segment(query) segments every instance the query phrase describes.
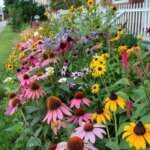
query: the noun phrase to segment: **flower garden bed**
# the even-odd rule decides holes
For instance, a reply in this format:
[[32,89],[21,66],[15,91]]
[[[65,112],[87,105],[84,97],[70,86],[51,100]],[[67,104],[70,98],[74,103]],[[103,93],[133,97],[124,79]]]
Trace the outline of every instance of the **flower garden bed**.
[[16,48],[9,57],[9,63],[6,68],[12,72],[12,79],[5,80],[6,85],[11,80],[15,80],[17,83],[9,87],[9,91],[5,91],[9,94],[9,103],[4,114],[8,115],[13,115],[16,111],[20,111],[24,121],[21,125],[22,133],[16,143],[26,142],[26,149],[71,150],[81,150],[112,149],[112,150],[125,149],[148,149],[150,142],[150,106],[150,92],[149,51],[145,51],[141,46],[141,41],[128,34],[125,29],[120,26],[115,27],[110,24],[111,20],[115,17],[114,9],[107,10],[105,14],[100,14],[96,13],[97,6],[90,6],[82,19],[82,7],[76,9],[72,7],[66,14],[56,19],[53,17],[53,13],[47,14],[50,21],[42,24],[36,31],[29,29],[24,31],[20,42],[16,44]]

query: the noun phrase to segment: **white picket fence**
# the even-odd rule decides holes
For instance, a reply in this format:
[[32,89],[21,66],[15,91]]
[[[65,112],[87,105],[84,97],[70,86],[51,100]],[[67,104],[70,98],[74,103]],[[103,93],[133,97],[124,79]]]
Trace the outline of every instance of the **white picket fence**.
[[[118,24],[122,24],[122,25],[126,23],[127,31],[128,31],[134,35],[137,36],[141,35],[143,36],[143,40],[146,41],[150,42],[150,0],[144,0],[144,2],[143,3],[131,4],[123,4],[119,5],[119,7],[117,13],[123,13],[123,15],[114,23]],[[149,30],[149,32],[146,31]]]

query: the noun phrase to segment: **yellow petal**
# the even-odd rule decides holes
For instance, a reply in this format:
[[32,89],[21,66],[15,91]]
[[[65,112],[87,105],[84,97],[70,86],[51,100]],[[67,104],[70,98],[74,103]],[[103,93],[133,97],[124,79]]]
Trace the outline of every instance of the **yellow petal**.
[[100,115],[100,116],[103,123],[106,124],[106,121],[103,114]]
[[144,135],[144,137],[148,144],[150,144],[150,133],[148,132],[147,131]]
[[104,113],[103,113],[106,118],[110,121],[111,121],[111,115],[104,110]]
[[118,106],[122,108],[123,110],[125,106],[125,102],[122,98],[118,97],[117,102]]
[[122,136],[122,140],[123,139],[126,137],[132,135],[130,134],[135,134],[131,131],[126,131],[128,132],[124,132]]
[[135,141],[137,142],[134,142],[134,145],[137,150],[141,149],[142,147],[142,150],[145,150],[146,148],[146,144],[145,140],[143,136],[136,136]]
[[92,119],[93,120],[97,117],[97,113],[93,113],[92,116],[91,120]]
[[133,127],[130,125],[125,125],[124,127],[124,131],[133,131]]
[[110,105],[111,104],[109,100],[105,105],[105,109],[109,110],[110,106]]
[[150,124],[146,124],[144,125],[147,131],[150,131]]
[[101,118],[100,115],[97,115],[97,122],[98,124],[102,124]]
[[116,102],[114,101],[112,101],[110,105],[110,110],[113,112],[115,112],[117,108]]

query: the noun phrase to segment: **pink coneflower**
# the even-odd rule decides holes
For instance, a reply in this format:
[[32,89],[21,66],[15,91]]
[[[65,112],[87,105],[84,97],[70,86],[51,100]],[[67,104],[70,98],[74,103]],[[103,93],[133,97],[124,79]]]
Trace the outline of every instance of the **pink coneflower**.
[[70,101],[70,106],[71,108],[75,106],[78,110],[79,109],[81,104],[82,103],[88,106],[90,105],[91,101],[87,98],[85,97],[83,92],[77,92],[74,94],[74,98]]
[[38,49],[43,49],[44,47],[44,41],[39,41],[36,47]]
[[60,47],[58,47],[54,50],[58,52],[58,54],[63,55],[65,55],[63,54],[71,48],[71,44],[68,42],[65,43],[61,42],[59,46]]
[[37,65],[35,64],[39,63],[39,59],[37,57],[31,56],[29,59],[29,63],[33,64],[31,65]]
[[84,122],[85,122],[89,121],[92,115],[91,113],[86,113],[84,109],[82,108],[78,108],[80,109],[76,109],[74,115],[75,116],[70,117],[72,118],[67,119],[68,124],[69,123],[73,121],[74,124],[80,125]]
[[42,56],[42,62],[41,63],[42,67],[47,66],[50,62],[49,61],[49,57],[47,52],[44,52]]
[[99,150],[90,143],[88,143],[82,140],[80,137],[74,136],[75,137],[71,137],[70,140],[69,138],[67,142],[62,142],[57,144],[57,146],[55,150]]
[[128,65],[127,54],[126,50],[123,50],[122,55],[122,65],[124,69],[128,69]]
[[60,59],[56,56],[55,55],[52,51],[51,51],[48,52],[49,59],[49,63],[58,63],[56,62]]
[[30,78],[29,74],[23,74],[21,78],[20,79],[20,92],[23,93],[24,93],[29,86],[32,81],[33,81],[32,78]]
[[100,138],[101,139],[103,139],[105,134],[106,134],[105,130],[102,128],[106,128],[105,127],[104,125],[94,124],[90,122],[86,122],[88,123],[82,123],[82,125],[80,127],[76,128],[74,133],[72,133],[72,136],[76,136],[80,137],[80,138],[85,140],[85,142],[88,142],[95,143],[96,137],[96,136]]
[[61,101],[58,97],[54,96],[50,96],[47,101],[47,105],[48,111],[43,121],[44,123],[47,119],[47,124],[48,124],[52,121],[56,121],[58,117],[59,120],[61,120],[63,119],[63,113],[66,115],[71,116],[70,110],[69,107],[68,107],[63,103]]
[[6,109],[5,114],[8,115],[12,115],[15,111],[16,113],[16,111],[20,105],[21,104],[21,100],[14,94],[14,96],[12,99],[13,94],[12,93],[11,98],[9,101],[8,107]]
[[66,128],[66,125],[64,124],[65,123],[60,120],[55,120],[57,121],[53,121],[51,124],[51,128],[56,136],[58,131],[61,127]]
[[65,60],[64,61],[64,65],[67,66],[70,64],[69,60],[67,59]]
[[52,143],[51,143],[48,149],[49,150],[56,150],[57,144],[58,143],[54,142]]
[[[40,66],[38,65],[31,65],[29,68],[29,72],[34,71],[40,68]],[[27,69],[27,68],[26,67],[26,69]]]
[[38,82],[34,81],[30,83],[29,89],[27,89],[25,94],[25,98],[34,100],[35,98],[39,98],[43,96],[44,94],[45,96],[45,91],[41,88]]
[[48,76],[49,75],[42,73],[44,72],[40,72],[38,73],[32,77],[32,79],[37,80],[42,80],[47,78]]
[[20,80],[20,86],[23,87],[30,84],[33,80],[31,79],[33,78],[30,78],[29,74],[23,74],[21,79]]
[[78,58],[78,54],[76,53],[74,53],[73,56],[74,59],[77,59]]

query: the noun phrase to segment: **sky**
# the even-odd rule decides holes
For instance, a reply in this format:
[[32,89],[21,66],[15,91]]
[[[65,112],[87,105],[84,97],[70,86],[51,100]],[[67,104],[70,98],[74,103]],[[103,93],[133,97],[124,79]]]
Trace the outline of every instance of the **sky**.
[[0,6],[5,6],[3,4],[3,0],[0,0]]

